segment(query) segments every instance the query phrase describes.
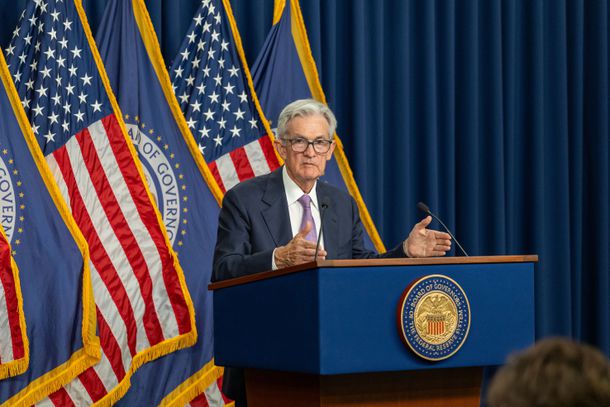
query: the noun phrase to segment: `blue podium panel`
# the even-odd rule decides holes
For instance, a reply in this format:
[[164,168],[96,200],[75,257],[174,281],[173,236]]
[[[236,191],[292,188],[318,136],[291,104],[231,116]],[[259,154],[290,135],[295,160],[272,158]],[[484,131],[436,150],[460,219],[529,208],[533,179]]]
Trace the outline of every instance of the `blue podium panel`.
[[319,312],[318,281],[320,269],[315,269],[214,291],[214,342],[215,364],[222,366],[232,366],[262,368],[300,372],[318,372],[320,368]]
[[[534,263],[489,263],[485,264],[453,264],[346,267],[322,267],[215,290],[215,362],[220,365],[321,374],[336,374],[496,365],[502,364],[509,353],[528,346],[534,342]],[[450,358],[436,362],[424,360],[411,351],[402,341],[399,333],[397,311],[404,290],[418,278],[438,274],[451,278],[463,289],[469,302],[471,318],[469,333],[462,347]]]

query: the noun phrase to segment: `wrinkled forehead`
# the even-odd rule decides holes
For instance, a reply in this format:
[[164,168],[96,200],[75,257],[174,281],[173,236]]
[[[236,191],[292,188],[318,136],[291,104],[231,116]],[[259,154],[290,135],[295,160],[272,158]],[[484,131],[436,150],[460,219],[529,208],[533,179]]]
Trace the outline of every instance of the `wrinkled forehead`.
[[316,112],[309,113],[300,113],[292,117],[286,124],[286,132],[293,136],[308,136],[315,138],[321,137],[328,138],[330,137],[330,123],[327,117],[323,114]]

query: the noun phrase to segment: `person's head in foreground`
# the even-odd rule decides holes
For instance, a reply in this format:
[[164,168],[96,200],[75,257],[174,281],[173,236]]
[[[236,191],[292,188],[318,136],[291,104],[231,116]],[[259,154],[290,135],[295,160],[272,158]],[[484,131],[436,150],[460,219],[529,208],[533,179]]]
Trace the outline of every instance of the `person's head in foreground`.
[[490,385],[487,395],[487,402],[490,407],[595,407],[599,406],[610,407],[610,361],[599,351],[591,346],[560,338],[548,338],[540,341],[530,348],[509,357],[507,363],[497,372]]

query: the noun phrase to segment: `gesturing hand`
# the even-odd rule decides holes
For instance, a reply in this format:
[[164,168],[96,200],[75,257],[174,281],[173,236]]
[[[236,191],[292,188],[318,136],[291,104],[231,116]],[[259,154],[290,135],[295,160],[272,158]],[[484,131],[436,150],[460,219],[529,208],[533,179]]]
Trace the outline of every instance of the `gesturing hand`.
[[444,256],[451,248],[451,237],[448,233],[427,229],[426,228],[432,221],[432,216],[428,216],[415,225],[411,231],[403,246],[406,254],[410,257],[421,257]]
[[[305,239],[312,227],[311,223],[307,222],[305,227],[300,231],[294,237],[287,245],[279,247],[275,250],[275,263],[278,268],[282,268],[310,262],[314,260],[316,246],[316,242],[312,242]],[[320,248],[318,252],[317,259],[324,260],[327,254],[327,253],[324,249]]]

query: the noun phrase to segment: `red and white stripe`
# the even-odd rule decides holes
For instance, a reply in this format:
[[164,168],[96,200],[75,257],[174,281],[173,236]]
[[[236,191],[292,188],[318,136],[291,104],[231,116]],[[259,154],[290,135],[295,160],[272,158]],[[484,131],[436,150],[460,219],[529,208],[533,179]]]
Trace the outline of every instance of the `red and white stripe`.
[[428,334],[435,335],[440,335],[444,334],[445,330],[445,322],[443,321],[428,321]]
[[23,338],[24,334],[21,327],[19,316],[21,311],[18,305],[16,282],[13,273],[11,261],[10,247],[4,236],[0,234],[0,364],[6,364],[24,358],[25,354],[25,350]]
[[194,407],[222,407],[229,404],[232,401],[226,397],[221,391],[222,385],[222,377],[211,384],[204,392],[205,393],[200,394],[188,403],[187,406]]
[[264,136],[242,147],[237,148],[228,153],[223,155],[216,160],[208,164],[210,169],[222,191],[225,192],[240,182],[256,176],[267,174],[279,167],[279,163],[269,136]]
[[113,114],[94,123],[74,136],[62,147],[46,157],[48,164],[75,218],[89,245],[91,256],[91,273],[103,359],[65,387],[39,403],[39,405],[88,405],[101,399],[124,379],[135,355],[165,340],[187,333],[192,329],[188,310],[170,250],[167,245],[158,219],[116,118]]

